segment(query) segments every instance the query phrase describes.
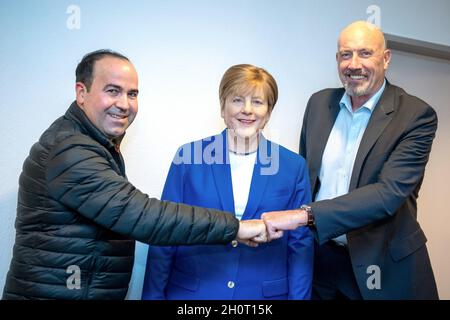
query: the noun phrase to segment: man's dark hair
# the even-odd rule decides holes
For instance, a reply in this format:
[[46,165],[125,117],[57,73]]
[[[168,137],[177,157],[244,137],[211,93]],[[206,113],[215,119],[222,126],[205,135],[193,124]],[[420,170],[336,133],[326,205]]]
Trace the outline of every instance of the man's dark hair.
[[76,69],[76,82],[80,82],[84,84],[89,92],[93,81],[93,73],[95,62],[103,58],[108,56],[126,60],[131,61],[127,57],[117,52],[107,49],[101,49],[89,53],[84,56],[81,61],[78,65]]

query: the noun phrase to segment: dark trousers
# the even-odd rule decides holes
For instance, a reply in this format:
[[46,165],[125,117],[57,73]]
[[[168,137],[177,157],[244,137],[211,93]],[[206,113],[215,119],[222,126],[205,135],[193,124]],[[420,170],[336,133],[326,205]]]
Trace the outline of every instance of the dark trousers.
[[338,245],[334,241],[330,241],[320,246],[316,245],[315,251],[314,272],[312,298],[314,300],[340,300],[345,299],[358,300],[362,299],[353,271],[349,254],[346,247]]

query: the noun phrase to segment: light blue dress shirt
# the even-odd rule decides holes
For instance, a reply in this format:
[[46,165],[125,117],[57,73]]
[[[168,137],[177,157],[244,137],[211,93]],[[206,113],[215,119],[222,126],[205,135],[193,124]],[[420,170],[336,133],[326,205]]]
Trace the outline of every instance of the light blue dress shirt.
[[[315,201],[334,198],[348,193],[353,168],[358,149],[362,138],[372,113],[378,102],[385,88],[386,82],[385,80],[380,89],[362,106],[353,112],[350,96],[345,92],[340,101],[340,110],[329,137],[323,154],[321,167],[319,177],[321,184],[320,188],[316,196]],[[339,244],[345,245],[348,243],[345,234],[333,239]]]

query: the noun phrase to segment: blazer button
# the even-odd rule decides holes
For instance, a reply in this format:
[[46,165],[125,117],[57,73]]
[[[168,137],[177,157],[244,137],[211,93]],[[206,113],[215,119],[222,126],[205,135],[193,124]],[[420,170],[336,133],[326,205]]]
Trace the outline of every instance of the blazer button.
[[233,281],[229,281],[227,284],[228,288],[232,289],[233,287],[234,289],[235,283]]
[[237,247],[238,245],[238,241],[237,240],[233,240],[231,243],[232,247]]

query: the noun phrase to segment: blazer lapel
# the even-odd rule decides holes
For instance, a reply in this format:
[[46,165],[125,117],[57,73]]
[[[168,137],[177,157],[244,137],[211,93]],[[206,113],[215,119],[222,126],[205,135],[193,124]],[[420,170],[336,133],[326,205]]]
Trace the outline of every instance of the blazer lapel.
[[210,165],[213,175],[216,189],[222,206],[222,210],[225,211],[230,212],[234,214],[235,212],[232,184],[231,172],[228,153],[226,129],[220,135],[216,136],[216,139],[222,139],[222,148],[215,149],[214,159],[218,159],[219,163],[215,163]]
[[349,191],[356,189],[361,171],[361,167],[369,152],[381,134],[392,119],[393,115],[394,107],[396,103],[396,92],[394,87],[393,87],[387,82],[385,90],[373,112],[363,136],[357,153],[352,172],[352,176],[350,182]]
[[[255,217],[257,210],[259,205],[263,199],[263,195],[267,185],[268,179],[270,172],[267,171],[267,167],[271,167],[272,155],[275,152],[279,152],[279,150],[275,150],[278,146],[267,141],[264,136],[260,133],[260,139],[259,146],[257,152],[256,164],[255,165],[253,171],[252,179],[247,203],[242,219],[251,219]],[[266,167],[266,171],[264,170]]]
[[344,93],[343,89],[339,90],[336,90],[329,102],[328,108],[323,108],[325,112],[321,115],[320,126],[315,127],[313,132],[309,133],[312,140],[312,147],[310,153],[308,157],[308,163],[313,181],[312,187],[315,191],[315,185],[317,182],[317,178],[319,174],[321,166],[322,158],[328,139],[340,110],[340,106],[339,103],[341,98]]

